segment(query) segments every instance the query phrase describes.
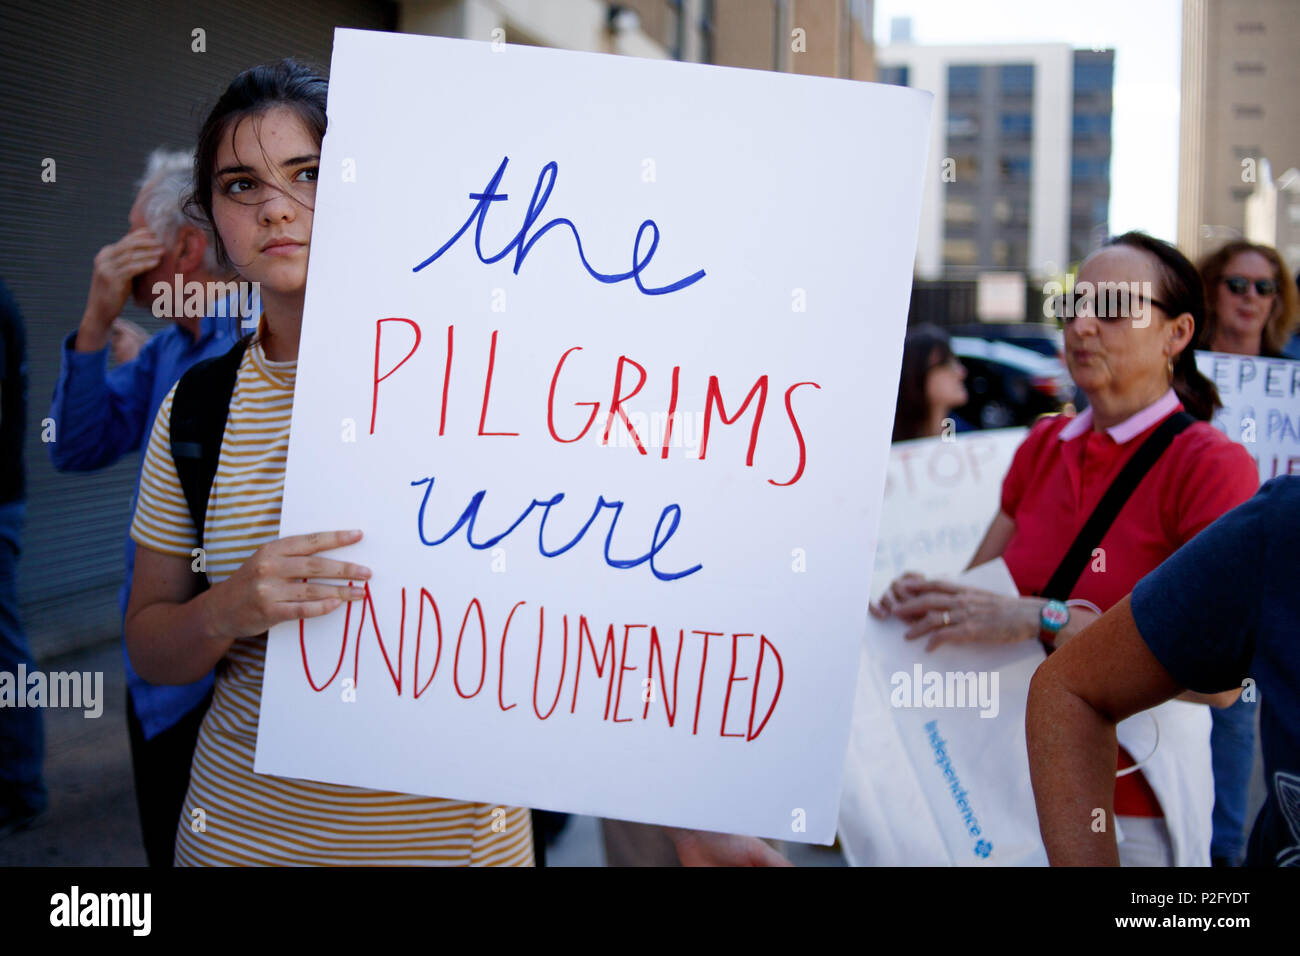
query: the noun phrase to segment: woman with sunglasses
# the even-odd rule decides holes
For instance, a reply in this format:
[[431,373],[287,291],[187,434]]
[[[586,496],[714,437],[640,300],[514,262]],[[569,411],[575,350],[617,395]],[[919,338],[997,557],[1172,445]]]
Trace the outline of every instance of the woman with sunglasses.
[[1300,318],[1300,296],[1279,254],[1272,247],[1239,240],[1228,243],[1203,260],[1199,269],[1207,292],[1207,312],[1205,325],[1198,331],[1196,348],[1234,354],[1280,358]]
[[[947,643],[998,644],[1039,640],[1050,654],[1125,596],[1138,581],[1219,516],[1249,498],[1257,488],[1257,471],[1248,454],[1206,422],[1219,402],[1215,386],[1197,371],[1191,343],[1205,312],[1203,287],[1195,267],[1172,246],[1138,232],[1116,237],[1082,263],[1074,293],[1055,304],[1065,328],[1066,364],[1090,405],[1079,416],[1053,416],[1038,421],[1019,448],[1003,484],[1001,507],[971,563],[972,567],[1002,557],[1021,596],[1009,597],[907,573],[895,581],[870,611],[878,617],[894,615],[910,625],[905,637],[928,650]],[[1209,748],[1210,718],[1204,703],[1226,706],[1236,697],[1231,693],[1213,696],[1185,695],[1185,700],[1165,704],[1155,719],[1160,736],[1153,752],[1133,755],[1121,748],[1113,809],[1121,831],[1120,860],[1127,865],[1208,865],[1213,794]],[[1078,574],[1060,583],[1065,557],[1121,471],[1148,439],[1184,408],[1196,421],[1177,433],[1134,488]]]
[[[1297,322],[1297,291],[1277,251],[1270,247],[1241,240],[1228,243],[1204,259],[1199,267],[1207,292],[1207,320],[1197,337],[1199,349],[1250,356],[1281,357]],[[1211,744],[1215,782],[1212,858],[1215,865],[1234,866],[1244,855],[1249,782],[1254,760],[1256,707],[1253,701],[1241,700],[1228,708],[1214,711]]]

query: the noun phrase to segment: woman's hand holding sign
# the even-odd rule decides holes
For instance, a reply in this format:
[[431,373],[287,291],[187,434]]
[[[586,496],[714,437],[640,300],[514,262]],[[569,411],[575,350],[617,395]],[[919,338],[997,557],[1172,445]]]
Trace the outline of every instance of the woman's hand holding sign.
[[274,624],[327,614],[346,602],[364,597],[364,590],[346,585],[319,583],[319,579],[363,582],[371,577],[370,569],[354,563],[325,558],[318,553],[360,541],[361,531],[331,531],[281,538],[266,543],[253,552],[230,577],[201,592],[200,567],[189,558],[144,548],[137,551],[135,578],[125,621],[126,640],[133,665],[144,679],[156,684],[189,684],[209,672],[237,639],[262,634]]
[[[914,572],[908,572],[893,581],[879,600],[870,605],[870,613],[879,618],[896,617],[910,625],[904,636],[907,641],[928,638],[926,652],[945,644],[1008,644],[1035,639],[1041,633],[1041,614],[1046,602],[1043,598],[1006,596],[937,579],[929,579]],[[1059,646],[1097,617],[1091,610],[1072,608],[1069,623],[1055,637],[1055,646]]]
[[262,545],[228,578],[213,587],[207,607],[210,634],[232,641],[266,632],[275,624],[327,614],[346,602],[364,598],[364,589],[355,586],[317,583],[312,579],[353,581],[370,579],[371,570],[361,565],[322,557],[319,552],[355,544],[363,536],[360,530],[348,530],[287,536]]

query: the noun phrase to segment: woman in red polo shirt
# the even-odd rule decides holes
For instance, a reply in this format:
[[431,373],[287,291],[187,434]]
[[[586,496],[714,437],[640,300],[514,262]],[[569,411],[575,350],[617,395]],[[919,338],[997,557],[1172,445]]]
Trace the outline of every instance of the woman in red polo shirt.
[[[1082,263],[1073,295],[1061,301],[1068,368],[1090,405],[1082,415],[1040,419],[1018,450],[1004,482],[1000,509],[971,563],[972,567],[1002,556],[1022,596],[1014,599],[909,573],[894,581],[871,611],[878,616],[893,614],[910,624],[907,639],[927,641],[927,650],[949,642],[1005,643],[1039,639],[1051,648],[1062,645],[1133,589],[1135,584],[1207,525],[1255,493],[1258,470],[1245,450],[1206,423],[1219,401],[1214,385],[1197,371],[1191,342],[1205,314],[1205,293],[1196,268],[1172,246],[1140,233],[1129,233],[1112,240]],[[1188,695],[1150,711],[1160,737],[1152,754],[1140,753],[1142,768],[1117,777],[1114,811],[1121,835],[1121,861],[1127,865],[1208,865],[1213,791],[1209,746],[1210,718],[1205,702],[1225,706],[1235,695]],[[1198,420],[1176,435],[1131,494],[1062,603],[1038,597],[1123,466],[1163,421],[1183,408]],[[1133,766],[1133,756],[1121,747],[1120,769]]]

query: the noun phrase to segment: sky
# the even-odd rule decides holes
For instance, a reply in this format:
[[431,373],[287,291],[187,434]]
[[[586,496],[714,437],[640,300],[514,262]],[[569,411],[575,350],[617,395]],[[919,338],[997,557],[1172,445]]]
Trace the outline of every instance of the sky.
[[1181,40],[1181,0],[875,0],[875,37],[878,47],[889,44],[891,19],[904,16],[912,19],[912,42],[919,44],[968,44],[1066,42],[1077,48],[1115,49],[1114,105],[1111,174],[1110,231],[1114,234],[1137,228],[1172,242],[1176,239]]

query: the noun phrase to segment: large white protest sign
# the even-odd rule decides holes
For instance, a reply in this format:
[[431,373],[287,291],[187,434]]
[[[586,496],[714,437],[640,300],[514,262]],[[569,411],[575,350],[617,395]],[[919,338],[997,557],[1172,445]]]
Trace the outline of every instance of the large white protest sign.
[[999,509],[1002,484],[1015,452],[1028,432],[1024,427],[960,433],[950,439],[931,438],[895,443],[891,450],[872,583],[873,596],[879,596],[894,578],[908,570],[934,577],[952,577],[964,571]]
[[833,835],[907,309],[929,121],[929,94],[861,83],[432,38],[339,30],[335,44],[280,532],[358,527],[366,538],[341,553],[374,569],[367,599],[318,619],[275,628],[269,638],[256,770],[380,789],[819,842]]
[[1261,483],[1279,475],[1300,474],[1300,361],[1210,352],[1196,352],[1197,366],[1217,386],[1223,405],[1213,416],[1212,424],[1233,440],[1242,444],[1257,462]]

